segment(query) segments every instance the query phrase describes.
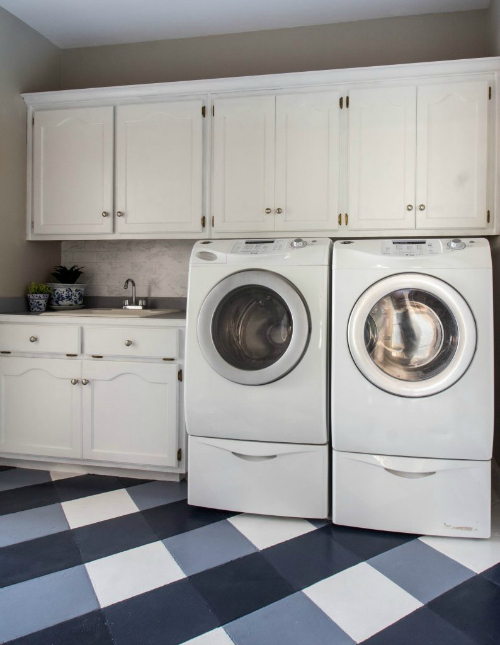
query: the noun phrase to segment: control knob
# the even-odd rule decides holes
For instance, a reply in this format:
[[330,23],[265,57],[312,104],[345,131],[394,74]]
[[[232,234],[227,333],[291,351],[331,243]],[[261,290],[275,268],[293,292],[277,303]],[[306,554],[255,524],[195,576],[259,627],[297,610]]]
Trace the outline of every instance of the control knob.
[[458,238],[454,238],[448,243],[448,247],[452,250],[460,250],[465,249],[466,245],[462,240]]
[[306,245],[307,247],[307,242],[301,238],[295,238],[291,243],[291,247],[294,248],[304,248]]

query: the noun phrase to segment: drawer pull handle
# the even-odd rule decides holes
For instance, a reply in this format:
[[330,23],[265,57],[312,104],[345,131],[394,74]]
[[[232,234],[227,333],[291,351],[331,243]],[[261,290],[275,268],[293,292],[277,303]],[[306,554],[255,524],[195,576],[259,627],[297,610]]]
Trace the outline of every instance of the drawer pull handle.
[[90,382],[89,381],[88,379],[82,379],[82,385],[86,385]]
[[247,461],[251,461],[255,462],[264,461],[275,459],[278,455],[259,456],[245,455],[240,453],[234,452],[232,452],[233,455],[239,458]]
[[436,471],[426,472],[411,472],[389,469],[391,468],[384,468],[387,472],[393,475],[404,478],[409,479],[419,479],[431,476],[436,474]]
[[125,344],[127,347],[132,345],[132,341],[131,340],[127,340],[126,339]]
[[117,211],[117,217],[122,217],[124,216],[124,212],[122,211]]
[[419,210],[422,211],[424,211],[426,207],[424,204],[420,204],[419,206]]
[[30,336],[29,340],[33,343],[37,341],[39,339],[35,336]]
[[105,217],[109,217],[110,213],[105,211],[102,212],[102,217],[107,218]]
[[73,378],[72,380],[71,378],[71,384],[74,385],[78,384],[79,380],[78,382],[78,379]]

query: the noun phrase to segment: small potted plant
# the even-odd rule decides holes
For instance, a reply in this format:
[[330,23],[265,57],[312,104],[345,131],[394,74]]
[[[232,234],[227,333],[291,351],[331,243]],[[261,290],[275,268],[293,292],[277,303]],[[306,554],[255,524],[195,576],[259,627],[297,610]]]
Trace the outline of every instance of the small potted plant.
[[30,312],[43,312],[46,310],[51,290],[49,286],[37,282],[33,282],[29,285],[27,295]]
[[47,283],[47,286],[51,288],[52,294],[50,302],[51,307],[69,307],[82,306],[86,284],[75,284],[84,271],[81,270],[85,267],[79,267],[75,265],[71,267],[66,267],[61,265],[55,267],[52,275],[60,282],[56,283]]

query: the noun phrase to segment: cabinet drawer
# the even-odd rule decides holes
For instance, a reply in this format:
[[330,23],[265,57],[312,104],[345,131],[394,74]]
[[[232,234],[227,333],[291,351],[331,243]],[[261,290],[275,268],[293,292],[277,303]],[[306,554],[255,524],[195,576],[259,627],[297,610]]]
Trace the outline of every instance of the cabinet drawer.
[[18,324],[0,324],[0,351],[7,352],[21,352],[38,353],[79,354],[81,349],[80,327],[74,326],[45,325],[26,323]]
[[110,327],[108,328],[84,328],[84,354],[104,356],[149,357],[173,359],[179,358],[179,329],[157,329]]

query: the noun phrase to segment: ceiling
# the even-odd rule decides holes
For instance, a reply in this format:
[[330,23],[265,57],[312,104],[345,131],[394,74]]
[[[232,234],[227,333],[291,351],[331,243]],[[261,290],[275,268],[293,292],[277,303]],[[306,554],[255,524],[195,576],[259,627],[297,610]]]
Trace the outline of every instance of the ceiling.
[[491,0],[0,0],[0,5],[62,48],[70,48],[244,32],[392,17],[488,8]]

